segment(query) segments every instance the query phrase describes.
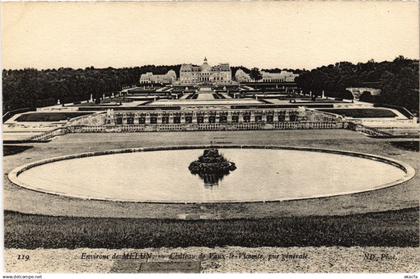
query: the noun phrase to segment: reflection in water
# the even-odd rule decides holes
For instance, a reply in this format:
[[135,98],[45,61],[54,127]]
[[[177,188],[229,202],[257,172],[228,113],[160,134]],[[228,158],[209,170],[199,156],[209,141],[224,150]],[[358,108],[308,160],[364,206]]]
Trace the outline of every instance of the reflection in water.
[[200,156],[198,160],[194,161],[189,165],[189,169],[192,174],[198,174],[200,178],[204,180],[205,187],[209,187],[217,185],[219,181],[223,179],[224,176],[229,174],[229,173],[237,168],[234,162],[230,162],[221,155],[217,149],[211,148],[213,149],[205,149],[202,156]]
[[228,175],[228,172],[227,174],[219,173],[198,173],[199,177],[204,181],[204,187],[208,188],[209,187],[213,187],[218,185],[219,181],[221,181],[225,175]]

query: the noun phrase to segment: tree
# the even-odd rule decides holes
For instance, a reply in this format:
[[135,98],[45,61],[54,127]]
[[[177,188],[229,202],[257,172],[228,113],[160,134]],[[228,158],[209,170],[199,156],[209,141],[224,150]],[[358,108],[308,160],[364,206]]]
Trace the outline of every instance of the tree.
[[361,99],[364,100],[370,100],[373,102],[401,106],[405,107],[413,112],[419,112],[419,93],[419,61],[405,58],[403,56],[399,56],[391,62],[387,61],[377,62],[370,60],[366,63],[358,63],[357,65],[347,62],[341,62],[331,65],[319,67],[310,71],[303,71],[296,80],[297,85],[306,93],[310,91],[316,94],[319,90],[324,89],[327,96],[346,98],[350,97],[349,92],[345,92],[346,88],[351,87],[368,87],[380,89],[382,92],[380,96],[369,96],[365,94]]
[[351,100],[355,99],[354,98],[353,93],[348,90],[346,90],[342,92],[341,98]]
[[39,70],[33,69],[7,70],[3,70],[3,109],[4,113],[11,110],[22,108],[32,108],[42,106],[55,105],[58,98],[62,103],[73,102],[78,102],[89,99],[91,93],[96,100],[104,94],[109,95],[113,92],[119,91],[124,86],[132,85],[137,83],[141,74],[151,71],[157,73],[166,72],[172,68],[179,75],[180,65],[162,66],[149,65],[141,67],[115,69],[110,67],[102,69],[92,67],[88,67],[84,69],[78,69],[66,68]]
[[369,91],[365,91],[359,96],[359,100],[365,102],[371,102],[373,101],[373,97]]
[[251,79],[253,79],[255,81],[260,80],[262,79],[262,75],[259,70],[259,69],[255,67],[253,68],[252,68],[249,74]]

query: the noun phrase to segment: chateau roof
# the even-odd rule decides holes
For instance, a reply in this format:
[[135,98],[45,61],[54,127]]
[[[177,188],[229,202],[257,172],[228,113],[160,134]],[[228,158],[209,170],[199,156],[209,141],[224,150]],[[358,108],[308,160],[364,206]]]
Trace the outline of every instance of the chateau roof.
[[180,71],[201,71],[201,70],[200,66],[195,66],[191,64],[182,64],[181,67]]
[[192,64],[182,64],[181,67],[181,71],[191,71],[192,69]]
[[230,71],[230,67],[228,63],[223,63],[212,67],[211,69],[214,71]]

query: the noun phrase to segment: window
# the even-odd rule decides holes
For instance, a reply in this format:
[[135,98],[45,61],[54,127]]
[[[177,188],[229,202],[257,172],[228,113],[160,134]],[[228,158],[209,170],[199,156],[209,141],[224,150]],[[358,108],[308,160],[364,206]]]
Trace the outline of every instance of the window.
[[290,121],[297,121],[298,119],[298,114],[295,112],[294,112],[290,114]]
[[285,113],[283,112],[281,113],[279,113],[278,116],[278,121],[281,122],[285,121]]
[[162,119],[162,124],[168,124],[169,122],[169,117],[167,116],[163,116]]
[[233,115],[232,118],[232,123],[238,123],[239,121],[239,116],[237,115]]
[[122,124],[123,120],[122,122],[122,117],[118,117],[116,120],[117,125],[118,124]]
[[186,123],[192,123],[192,116],[186,116],[185,119]]
[[214,116],[209,116],[209,120],[208,118],[209,122],[210,123],[215,123],[216,121],[216,117]]
[[156,124],[157,122],[157,117],[155,116],[151,116],[150,119],[150,123],[152,124]]
[[256,115],[255,118],[255,122],[262,122],[262,116],[260,115]]
[[249,116],[251,115],[244,115],[243,117],[243,121],[246,122],[250,122],[251,117]]
[[145,117],[140,117],[139,120],[139,124],[145,124]]
[[127,124],[134,124],[134,117],[128,117],[127,120]]
[[173,118],[173,123],[178,124],[182,121],[179,120],[181,120],[179,116],[177,116]]
[[219,117],[219,123],[227,123],[227,116],[223,115]]
[[268,115],[266,116],[267,122],[268,123],[273,123],[273,119],[274,119],[273,115]]
[[204,117],[202,116],[198,116],[197,119],[197,123],[204,123]]

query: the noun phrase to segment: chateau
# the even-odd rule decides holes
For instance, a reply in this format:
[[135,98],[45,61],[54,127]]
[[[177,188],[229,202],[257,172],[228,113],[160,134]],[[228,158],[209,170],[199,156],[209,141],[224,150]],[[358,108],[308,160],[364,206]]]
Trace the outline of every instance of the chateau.
[[177,77],[175,72],[174,70],[170,70],[165,74],[160,75],[156,75],[151,72],[147,72],[146,74],[142,74],[140,78],[140,83],[143,84],[152,83],[171,84],[176,81]]
[[232,75],[230,67],[228,63],[224,63],[214,66],[210,66],[207,61],[207,58],[205,58],[203,64],[200,66],[195,66],[191,64],[184,64],[181,66],[180,73],[179,82],[182,84],[227,84],[232,83]]
[[[299,75],[289,71],[284,71],[284,70],[279,73],[272,73],[264,71],[261,71],[262,79],[261,79],[256,82],[268,82],[272,83],[273,82],[294,82],[296,77],[300,76]],[[238,82],[251,82],[253,81],[249,74],[245,73],[242,69],[238,69],[235,74],[235,80]]]
[[178,79],[175,71],[171,70],[167,73],[162,75],[156,75],[150,72],[141,75],[140,80],[140,84],[157,83],[163,84],[186,85],[224,85],[235,84],[245,82],[266,82],[270,83],[277,82],[294,82],[296,77],[299,75],[289,71],[282,71],[279,73],[272,73],[264,71],[261,71],[262,79],[255,81],[251,78],[249,74],[245,73],[242,69],[238,69],[235,74],[233,81],[232,76],[232,72],[229,63],[223,63],[213,66],[209,65],[207,58],[204,58],[203,64],[199,66],[191,64],[182,64],[180,70],[180,75]]
[[201,66],[197,66],[192,64],[182,64],[180,70],[180,75],[178,80],[175,71],[171,70],[166,74],[162,75],[156,75],[150,72],[141,75],[140,80],[140,84],[156,83],[167,84],[189,85],[210,84],[221,84],[219,85],[233,84],[232,77],[231,69],[228,63],[223,63],[213,66],[208,64],[207,58],[204,58],[204,62]]
[[262,77],[262,82],[294,82],[296,77],[300,76],[299,75],[292,72],[282,70],[280,73],[270,73],[265,71],[261,71]]
[[235,78],[237,82],[251,82],[252,80],[250,76],[241,69],[238,69],[235,74]]

